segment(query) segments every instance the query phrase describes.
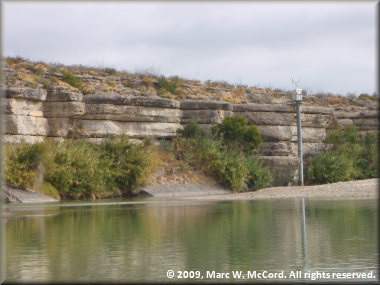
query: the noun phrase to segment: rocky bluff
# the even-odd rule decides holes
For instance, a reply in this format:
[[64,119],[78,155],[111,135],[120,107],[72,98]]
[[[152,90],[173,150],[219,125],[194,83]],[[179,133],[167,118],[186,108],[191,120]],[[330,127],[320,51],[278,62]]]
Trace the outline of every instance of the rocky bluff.
[[[255,124],[259,129],[264,142],[257,151],[263,155],[261,159],[274,170],[274,185],[287,185],[298,180],[297,133],[295,107],[285,102],[281,104],[232,104],[224,101],[192,100],[179,101],[167,98],[134,96],[109,92],[85,95],[67,90],[65,86],[53,86],[47,90],[23,87],[10,87],[1,89],[4,93],[2,105],[4,133],[3,142],[8,143],[19,143],[23,140],[28,143],[33,143],[47,137],[58,139],[65,137],[82,138],[87,138],[96,142],[107,136],[125,134],[132,138],[139,139],[149,136],[168,139],[176,135],[176,130],[183,127],[189,120],[194,120],[205,129],[210,129],[212,123],[221,123],[224,117],[238,114],[244,116],[250,124]],[[304,167],[307,168],[307,158],[311,155],[318,154],[325,146],[322,142],[328,132],[337,125],[343,126],[351,124],[356,125],[363,136],[365,132],[379,130],[378,110],[371,110],[365,109],[348,112],[327,107],[307,106],[303,105],[301,109],[302,135],[303,135]]]

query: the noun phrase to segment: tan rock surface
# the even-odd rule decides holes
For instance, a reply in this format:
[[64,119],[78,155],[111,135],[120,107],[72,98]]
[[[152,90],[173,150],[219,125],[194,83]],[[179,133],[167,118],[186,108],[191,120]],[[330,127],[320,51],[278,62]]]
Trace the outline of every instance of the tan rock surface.
[[217,201],[228,200],[244,200],[267,199],[280,198],[278,199],[289,198],[367,198],[372,198],[379,199],[379,179],[369,179],[367,180],[361,180],[346,182],[341,182],[329,184],[312,186],[301,186],[275,187],[267,188],[252,192],[222,195],[217,195],[186,198],[182,198],[188,200],[202,200],[206,201],[213,200]]

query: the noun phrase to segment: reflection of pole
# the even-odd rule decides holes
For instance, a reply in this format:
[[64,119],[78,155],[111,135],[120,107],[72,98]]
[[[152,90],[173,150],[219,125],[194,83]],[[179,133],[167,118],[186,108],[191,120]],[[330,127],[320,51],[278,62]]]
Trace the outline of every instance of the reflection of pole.
[[307,256],[306,237],[306,232],[305,213],[305,202],[303,197],[302,200],[302,221],[301,225],[302,231],[302,249],[303,267],[303,271],[305,271],[307,263]]
[[304,186],[303,175],[303,162],[302,143],[301,124],[301,118],[300,105],[300,101],[297,100],[296,103],[297,123],[297,128],[298,148],[298,156],[300,160],[299,171],[299,184],[300,186]]

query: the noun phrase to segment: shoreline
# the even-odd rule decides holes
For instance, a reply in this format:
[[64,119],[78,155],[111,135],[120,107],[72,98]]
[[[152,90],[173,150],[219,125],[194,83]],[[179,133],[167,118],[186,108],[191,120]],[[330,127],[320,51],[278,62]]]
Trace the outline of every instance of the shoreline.
[[328,184],[309,186],[287,186],[266,188],[251,192],[236,193],[223,195],[215,195],[181,198],[181,200],[208,201],[245,200],[270,199],[297,198],[373,198],[379,198],[379,178],[374,178],[372,179],[360,180],[345,182],[340,182]]
[[[193,201],[216,201],[239,200],[277,199],[292,198],[379,198],[379,178],[374,178],[372,179],[360,180],[319,185],[307,186],[285,186],[265,188],[256,191],[248,192],[221,194],[216,194],[192,196],[180,196],[175,197],[173,193],[165,193],[169,190],[164,191],[160,197],[178,200]],[[57,201],[49,196],[44,195],[37,192],[20,189],[8,185],[3,191],[3,196],[10,196],[7,198],[14,198],[12,194],[15,190],[18,194],[22,193],[21,198],[26,198],[23,196],[32,196],[32,201],[24,201],[12,199],[8,203],[48,202]],[[225,187],[215,185],[207,187],[215,189],[208,193],[216,193],[219,187],[223,190],[226,191]],[[176,184],[170,184],[172,192],[176,192],[174,185]],[[185,194],[189,194],[193,187],[181,192],[188,192]],[[187,188],[188,184],[181,184],[182,188]],[[12,188],[13,192],[7,195],[4,195]],[[89,199],[78,199],[85,201]],[[45,196],[45,200],[41,199]]]

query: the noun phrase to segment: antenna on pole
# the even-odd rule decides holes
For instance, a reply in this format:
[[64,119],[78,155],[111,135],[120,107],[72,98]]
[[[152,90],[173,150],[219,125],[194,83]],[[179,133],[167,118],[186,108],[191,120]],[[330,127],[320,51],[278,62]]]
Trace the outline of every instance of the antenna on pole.
[[296,85],[295,86],[295,89],[297,89],[297,84],[298,84],[300,80],[300,76],[297,82],[295,82],[292,77],[292,84]]

